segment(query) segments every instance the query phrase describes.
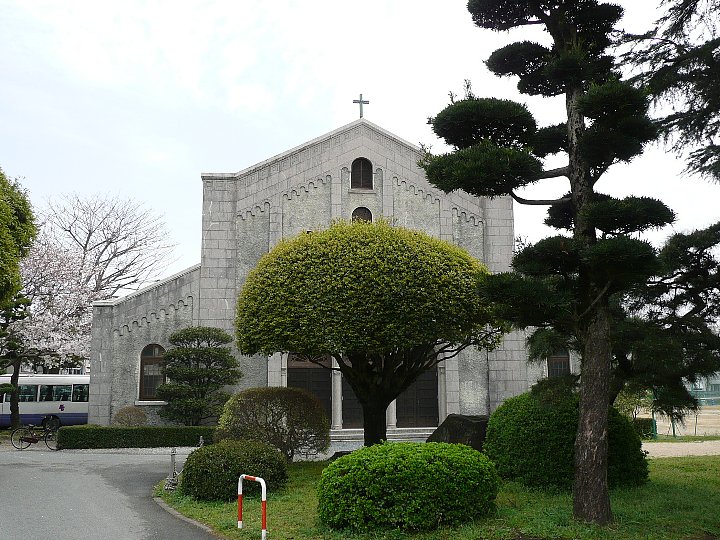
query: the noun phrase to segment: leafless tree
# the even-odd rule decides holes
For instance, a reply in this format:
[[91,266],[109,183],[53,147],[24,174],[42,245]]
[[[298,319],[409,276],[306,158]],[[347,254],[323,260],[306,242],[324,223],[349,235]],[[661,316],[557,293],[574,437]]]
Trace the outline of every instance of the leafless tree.
[[22,261],[23,293],[31,302],[30,316],[17,324],[22,326],[22,333],[28,345],[38,349],[54,351],[54,355],[40,358],[40,364],[51,369],[88,359],[92,313],[92,302],[121,296],[152,282],[167,265],[174,246],[167,242],[168,235],[163,220],[139,203],[122,198],[97,196],[86,199],[74,194],[50,202],[46,210],[39,213],[39,233],[27,257]]
[[80,260],[80,285],[94,292],[97,299],[107,299],[132,291],[153,280],[166,265],[174,246],[168,243],[166,227],[162,219],[136,201],[114,197],[97,196],[85,199],[73,193],[50,203],[44,217],[43,227],[54,239],[56,245],[76,254]]

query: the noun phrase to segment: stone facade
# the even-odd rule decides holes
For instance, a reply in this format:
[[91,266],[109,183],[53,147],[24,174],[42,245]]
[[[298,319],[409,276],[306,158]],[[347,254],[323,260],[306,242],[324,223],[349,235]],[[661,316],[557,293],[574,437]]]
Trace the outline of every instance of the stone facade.
[[[189,325],[218,326],[232,333],[236,299],[250,269],[280,240],[305,231],[326,227],[335,219],[349,219],[356,208],[368,208],[374,219],[383,217],[399,225],[416,229],[461,246],[488,266],[493,273],[509,269],[514,241],[512,201],[508,198],[480,199],[459,191],[447,195],[431,186],[418,166],[420,149],[362,118],[339,129],[237,173],[203,174],[203,207],[201,264],[124,298],[94,305],[91,377],[90,422],[106,425],[120,407],[136,404],[154,409],[158,403],[139,401],[140,353],[147,344],[159,344],[167,349],[169,334]],[[449,413],[486,414],[505,399],[522,392],[544,374],[543,366],[527,365],[523,334],[511,334],[505,339],[501,348],[491,353],[469,349],[440,365],[437,373],[439,422]],[[243,375],[239,388],[287,384],[287,356],[281,353],[269,358],[239,356]],[[352,162],[361,157],[372,163],[372,190],[351,187]],[[338,441],[348,432],[342,433],[341,385],[339,373],[332,376],[332,423]],[[394,407],[388,410],[388,427],[394,428]]]

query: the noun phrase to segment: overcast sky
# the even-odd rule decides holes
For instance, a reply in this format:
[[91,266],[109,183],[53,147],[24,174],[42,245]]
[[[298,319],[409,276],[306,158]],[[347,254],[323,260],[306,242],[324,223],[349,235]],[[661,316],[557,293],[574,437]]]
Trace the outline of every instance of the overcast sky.
[[[164,217],[176,246],[177,261],[167,274],[200,262],[201,172],[236,172],[357,119],[358,107],[351,102],[361,93],[369,100],[364,117],[410,142],[430,144],[436,152],[444,149],[425,121],[448,104],[448,91],[462,93],[463,79],[471,79],[477,96],[509,97],[527,103],[541,124],[556,123],[563,110],[563,101],[519,96],[512,79],[497,79],[482,64],[493,50],[516,39],[545,39],[537,27],[502,35],[474,27],[463,0],[366,0],[356,3],[333,0],[138,1],[0,0],[0,165],[8,176],[20,178],[34,205],[42,207],[47,199],[65,193],[121,195],[141,202]],[[627,166],[616,166],[597,188],[620,197],[630,193],[660,197],[679,214],[673,230],[686,231],[720,220],[720,185],[681,175],[683,163],[660,147],[653,148]],[[643,31],[657,15],[657,0],[624,0],[626,29]],[[545,209],[516,207],[516,235],[536,240],[548,234],[541,224]],[[526,196],[555,197],[567,192],[566,179],[545,181],[525,192]],[[652,237],[657,242],[671,231],[667,230]]]

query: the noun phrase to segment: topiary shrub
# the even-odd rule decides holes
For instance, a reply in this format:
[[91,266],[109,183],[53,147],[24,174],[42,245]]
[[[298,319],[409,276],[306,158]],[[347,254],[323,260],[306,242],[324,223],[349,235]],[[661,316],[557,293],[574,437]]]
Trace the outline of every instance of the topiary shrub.
[[146,424],[147,420],[147,415],[144,410],[136,406],[126,406],[119,409],[113,418],[112,423],[114,425],[129,427],[132,426],[141,426]]
[[[535,392],[526,393],[507,400],[491,415],[483,450],[495,464],[499,473],[503,478],[516,480],[528,486],[570,488],[573,482],[574,468],[574,445],[578,421],[579,401],[577,395],[569,391],[562,392],[554,391],[551,395]],[[614,409],[610,409],[609,419],[608,481],[611,487],[640,485],[646,481],[648,474],[647,462],[638,436],[629,421]]]
[[323,471],[318,490],[320,520],[331,528],[342,529],[400,528],[406,530],[428,530],[447,525],[456,525],[494,511],[494,503],[499,487],[499,478],[492,462],[483,454],[465,445],[442,443],[385,443],[360,449],[333,462]]
[[298,388],[286,387],[265,387],[248,389],[235,395],[225,404],[215,436],[217,441],[228,439],[237,440],[259,440],[269,443],[281,451],[288,461],[292,461],[297,454],[314,454],[327,450],[330,442],[329,431],[329,421],[319,400],[307,391]]
[[[263,478],[267,484],[268,491],[277,491],[287,482],[287,462],[278,450],[267,444],[259,441],[223,441],[217,444],[199,448],[191,453],[188,457],[179,478],[179,488],[183,494],[189,495],[199,500],[217,501],[228,501],[236,498],[238,479],[241,474],[248,474]],[[259,491],[259,485],[253,482],[248,482],[242,489],[249,494]]]

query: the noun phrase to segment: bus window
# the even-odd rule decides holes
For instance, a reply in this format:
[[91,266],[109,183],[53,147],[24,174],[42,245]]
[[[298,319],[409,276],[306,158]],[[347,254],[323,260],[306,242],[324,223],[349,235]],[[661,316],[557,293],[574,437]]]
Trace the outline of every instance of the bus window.
[[71,396],[72,389],[72,385],[40,385],[40,401],[69,401]]
[[37,400],[38,385],[19,385],[19,402],[36,402]]
[[89,384],[74,384],[72,392],[72,402],[88,402],[89,390]]

